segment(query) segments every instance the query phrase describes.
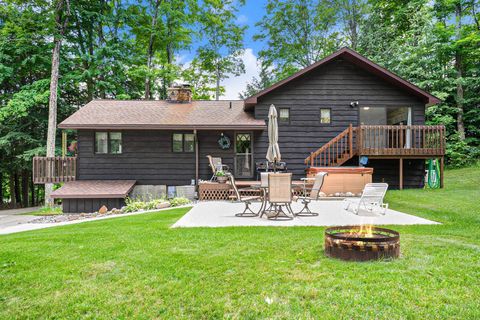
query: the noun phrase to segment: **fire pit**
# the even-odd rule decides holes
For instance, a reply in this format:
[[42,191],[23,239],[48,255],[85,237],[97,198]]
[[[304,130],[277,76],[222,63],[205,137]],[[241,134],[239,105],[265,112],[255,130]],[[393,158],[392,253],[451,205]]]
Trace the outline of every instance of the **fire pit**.
[[342,226],[340,227],[333,227],[325,229],[325,254],[330,257],[350,261],[362,261],[375,260],[383,258],[397,258],[400,253],[400,237],[398,232],[388,229],[369,226]]

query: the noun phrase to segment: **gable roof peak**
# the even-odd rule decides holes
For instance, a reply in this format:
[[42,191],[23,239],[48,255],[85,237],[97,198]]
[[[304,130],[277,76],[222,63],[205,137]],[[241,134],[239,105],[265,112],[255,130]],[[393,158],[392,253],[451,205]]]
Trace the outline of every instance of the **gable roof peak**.
[[337,51],[284,79],[261,91],[245,99],[245,109],[247,110],[256,105],[258,98],[259,98],[292,81],[320,67],[333,60],[340,58],[340,57],[371,73],[376,75],[395,86],[401,88],[422,99],[425,104],[437,104],[441,100],[392,72],[382,67],[350,48],[345,46]]

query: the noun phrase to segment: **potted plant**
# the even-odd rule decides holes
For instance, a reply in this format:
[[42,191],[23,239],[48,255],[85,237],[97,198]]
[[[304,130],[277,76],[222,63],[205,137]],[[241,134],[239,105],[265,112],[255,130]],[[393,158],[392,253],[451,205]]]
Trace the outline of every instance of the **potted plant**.
[[225,172],[221,170],[217,171],[215,175],[216,175],[216,178],[219,183],[227,183],[225,182],[229,179],[228,178]]

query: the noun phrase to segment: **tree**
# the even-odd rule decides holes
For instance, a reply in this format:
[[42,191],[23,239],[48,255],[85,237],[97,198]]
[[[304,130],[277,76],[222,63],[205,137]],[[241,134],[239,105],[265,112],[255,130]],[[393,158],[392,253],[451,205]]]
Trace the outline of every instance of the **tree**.
[[[222,89],[220,83],[224,79],[230,74],[237,76],[246,71],[241,57],[243,53],[243,37],[245,28],[237,25],[235,13],[238,11],[237,2],[233,0],[205,0],[196,17],[199,25],[199,33],[205,44],[199,47],[197,51],[198,59],[201,65],[202,69],[213,74],[215,81],[215,99],[218,100]],[[238,1],[241,5],[245,1]]]
[[277,82],[275,77],[272,72],[272,70],[262,67],[258,77],[253,77],[250,83],[247,84],[246,88],[243,92],[239,93],[239,99],[245,99],[256,94],[257,93]]
[[[52,67],[50,85],[49,112],[48,121],[47,144],[46,157],[55,157],[55,144],[57,121],[57,108],[58,86],[59,73],[60,55],[60,51],[63,37],[65,34],[70,13],[69,0],[58,0],[55,4],[55,29],[56,33],[54,36],[54,46],[52,56]],[[50,196],[53,189],[53,184],[47,183],[45,186],[45,205],[52,205],[53,202]]]
[[284,77],[319,60],[337,49],[339,45],[339,33],[335,30],[337,14],[335,4],[331,1],[312,2],[305,0],[283,1],[269,0],[266,7],[266,13],[257,25],[259,32],[253,39],[267,41],[267,47],[259,52],[259,56],[266,68],[273,67],[278,77]]
[[338,13],[338,18],[343,28],[344,36],[347,46],[355,50],[356,50],[358,42],[360,24],[361,25],[365,16],[367,8],[367,4],[365,0],[335,0],[336,9]]

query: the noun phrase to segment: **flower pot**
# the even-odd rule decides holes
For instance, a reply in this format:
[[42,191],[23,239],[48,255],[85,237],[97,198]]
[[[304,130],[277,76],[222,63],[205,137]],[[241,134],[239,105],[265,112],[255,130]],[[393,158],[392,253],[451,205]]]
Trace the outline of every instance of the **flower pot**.
[[226,183],[226,182],[228,179],[228,177],[224,176],[217,176],[217,181],[220,183]]

